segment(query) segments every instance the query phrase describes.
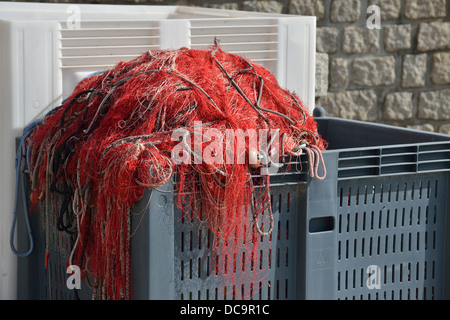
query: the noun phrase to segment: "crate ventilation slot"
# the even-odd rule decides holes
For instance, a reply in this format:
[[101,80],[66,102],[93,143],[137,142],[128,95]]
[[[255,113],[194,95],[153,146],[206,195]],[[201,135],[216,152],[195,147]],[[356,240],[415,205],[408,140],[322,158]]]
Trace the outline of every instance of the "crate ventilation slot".
[[450,170],[450,144],[446,143],[437,143],[435,144],[428,144],[413,146],[393,146],[377,149],[369,149],[354,151],[343,151],[339,153],[338,172],[339,179],[347,179],[355,177],[375,176],[396,175],[409,173],[428,172]]

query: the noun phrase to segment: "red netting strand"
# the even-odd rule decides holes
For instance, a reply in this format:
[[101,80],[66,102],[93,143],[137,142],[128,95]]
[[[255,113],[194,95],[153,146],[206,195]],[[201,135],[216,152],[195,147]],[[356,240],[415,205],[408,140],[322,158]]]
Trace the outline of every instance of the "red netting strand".
[[[55,203],[58,196],[57,229],[74,235],[68,263],[80,266],[84,276],[90,277],[95,299],[132,299],[132,280],[130,261],[131,215],[133,205],[143,197],[145,190],[165,185],[175,173],[177,178],[176,199],[179,207],[199,218],[198,205],[202,207],[201,218],[215,235],[215,249],[223,242],[230,258],[240,248],[229,244],[236,235],[249,234],[251,239],[242,241],[253,253],[258,243],[254,238],[270,234],[272,226],[267,223],[263,226],[258,221],[270,205],[270,173],[286,168],[278,159],[300,156],[304,151],[310,158],[310,175],[322,179],[317,169],[321,161],[321,151],[327,147],[317,130],[317,124],[299,98],[294,94],[281,88],[274,77],[266,68],[243,57],[225,52],[217,44],[206,50],[189,49],[149,51],[128,62],[121,62],[111,69],[88,77],[78,83],[70,97],[46,116],[25,142],[30,151],[29,168],[32,188],[31,197],[32,205]],[[259,173],[263,181],[255,182],[251,176],[252,170]],[[252,215],[252,225],[242,223],[249,211]],[[253,232],[241,232],[244,225]]]

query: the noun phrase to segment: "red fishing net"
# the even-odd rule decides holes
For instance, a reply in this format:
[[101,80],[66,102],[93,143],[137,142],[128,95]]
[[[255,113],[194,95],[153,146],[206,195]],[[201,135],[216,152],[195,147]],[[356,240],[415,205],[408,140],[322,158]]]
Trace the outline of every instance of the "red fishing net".
[[[68,263],[79,265],[85,276],[90,275],[96,299],[127,299],[132,297],[130,257],[131,207],[144,196],[145,189],[165,185],[174,174],[178,179],[175,193],[179,207],[199,218],[195,209],[201,202],[202,218],[215,236],[216,248],[241,232],[243,217],[252,212],[254,223],[244,228],[252,228],[256,232],[246,232],[254,237],[270,233],[270,226],[261,227],[257,222],[259,217],[267,208],[270,201],[270,172],[284,170],[279,159],[299,156],[304,150],[309,155],[311,175],[316,175],[321,151],[326,148],[326,142],[318,135],[316,123],[300,100],[293,94],[281,88],[274,77],[266,68],[242,57],[225,52],[217,44],[207,50],[195,50],[184,48],[177,50],[148,51],[130,62],[121,62],[111,69],[82,80],[63,104],[47,115],[26,141],[30,150],[29,165],[32,188],[31,200],[34,205],[41,202],[51,203],[57,195],[60,199],[57,215],[57,229],[74,234]],[[258,171],[265,180],[263,188],[254,188],[250,170]],[[240,241],[251,246],[257,246],[258,241]],[[227,250],[238,250],[232,246],[227,245]]]

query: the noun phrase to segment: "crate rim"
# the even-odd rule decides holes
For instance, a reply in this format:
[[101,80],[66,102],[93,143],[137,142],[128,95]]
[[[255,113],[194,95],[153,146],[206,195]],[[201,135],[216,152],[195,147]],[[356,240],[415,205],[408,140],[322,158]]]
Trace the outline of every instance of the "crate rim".
[[327,153],[344,152],[351,151],[356,149],[361,150],[365,150],[382,149],[403,147],[414,146],[433,145],[450,144],[450,135],[435,132],[423,131],[423,130],[400,127],[392,125],[359,120],[346,119],[342,118],[334,117],[317,117],[316,120],[318,120],[319,132],[320,132],[320,120],[333,121],[342,123],[343,125],[353,123],[358,124],[364,126],[368,126],[375,127],[380,129],[384,129],[400,131],[406,133],[411,133],[418,134],[432,138],[436,138],[443,139],[438,141],[420,142],[403,143],[393,144],[381,144],[377,146],[349,147],[344,148],[328,149],[322,151],[323,153]]

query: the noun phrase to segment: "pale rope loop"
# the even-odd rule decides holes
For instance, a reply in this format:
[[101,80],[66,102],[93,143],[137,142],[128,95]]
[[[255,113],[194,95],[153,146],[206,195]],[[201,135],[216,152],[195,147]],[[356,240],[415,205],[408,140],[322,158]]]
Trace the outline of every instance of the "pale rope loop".
[[[272,233],[274,225],[274,220],[271,201],[270,198],[270,191],[266,190],[268,191],[266,195],[268,195],[267,201],[268,201],[267,209],[269,214],[269,227],[267,231],[263,231],[258,221],[258,217],[256,211],[256,198],[254,193],[255,189],[254,188],[251,174],[249,174],[249,183],[251,190],[252,188],[251,199],[251,205],[252,217],[255,223],[256,229],[258,233],[262,236],[268,236]],[[264,212],[264,208],[263,207],[263,211],[262,214]],[[266,188],[268,187],[267,185]]]
[[[304,148],[307,153],[308,157],[309,165],[310,176],[319,180],[324,180],[326,177],[326,167],[324,161],[323,156],[320,150],[317,146],[314,145],[310,145]],[[319,164],[321,164],[323,171],[323,175],[319,177],[318,170]]]

